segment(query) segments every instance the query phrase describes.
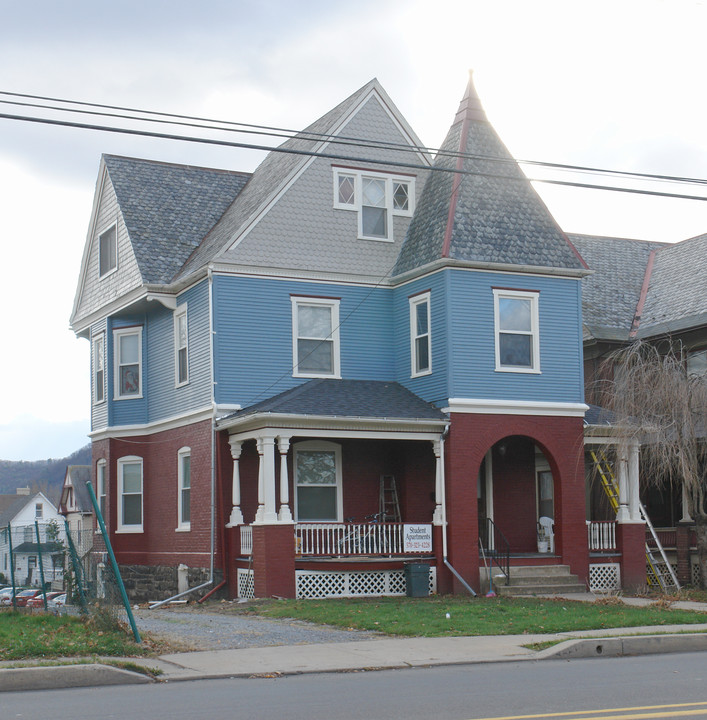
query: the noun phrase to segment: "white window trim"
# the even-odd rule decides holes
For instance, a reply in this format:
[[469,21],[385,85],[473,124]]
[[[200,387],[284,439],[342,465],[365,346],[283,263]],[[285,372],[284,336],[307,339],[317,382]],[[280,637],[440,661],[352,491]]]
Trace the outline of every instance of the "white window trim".
[[[114,376],[114,400],[126,400],[139,399],[143,397],[143,390],[144,380],[142,366],[142,339],[143,329],[140,325],[139,327],[119,328],[113,331]],[[137,335],[138,339],[138,371],[140,390],[138,394],[120,395],[120,338],[128,335]]]
[[[411,373],[411,377],[421,377],[432,373],[432,348],[431,325],[431,293],[428,291],[409,298],[410,326]],[[418,370],[417,363],[416,340],[424,336],[427,336],[428,352],[428,367],[423,370]],[[420,335],[417,334],[417,307],[422,304],[427,304],[427,332]]]
[[[126,456],[118,459],[117,463],[118,481],[118,493],[117,522],[118,526],[116,532],[119,533],[142,533],[144,525],[144,483],[143,458],[136,456]],[[141,482],[140,490],[141,510],[141,523],[138,525],[124,525],[123,520],[123,467],[128,464],[133,464],[138,462],[140,466]]]
[[[415,188],[415,180],[414,176],[396,175],[374,171],[334,167],[333,179],[334,193],[334,201],[333,208],[358,212],[358,239],[384,242],[394,242],[393,225],[393,216],[411,217],[414,212]],[[385,180],[387,220],[387,237],[381,237],[364,235],[362,225],[362,180],[366,177]],[[354,177],[354,203],[340,203],[339,198],[339,176]],[[406,183],[408,187],[408,210],[394,209],[393,190],[394,183]]]
[[[494,324],[495,346],[495,371],[500,372],[505,372],[531,374],[540,374],[540,344],[539,321],[539,292],[503,289],[493,288],[494,300]],[[532,336],[532,367],[502,365],[500,361],[500,332],[514,334],[513,331],[500,331],[499,302],[500,298],[526,299],[531,301],[531,329],[529,333],[520,332],[516,334],[528,335]]]
[[[92,341],[92,369],[93,405],[99,405],[106,402],[107,385],[105,333],[101,332],[94,337]],[[100,355],[102,359],[103,370],[102,389],[102,399],[96,399],[98,386],[97,379],[97,345],[101,343],[101,350]]]
[[[294,480],[293,484],[294,488],[294,501],[295,517],[298,513],[298,500],[297,453],[301,451],[323,451],[334,452],[335,456],[336,496],[336,507],[337,517],[334,519],[329,519],[318,521],[308,520],[305,522],[343,522],[343,508],[342,475],[341,447],[339,444],[326,441],[307,441],[294,444],[293,468]],[[295,522],[299,521],[296,516]]]
[[[187,305],[185,304],[180,306],[174,313],[174,355],[175,387],[181,387],[189,384],[189,337],[188,326]],[[179,377],[179,350],[180,352],[178,326],[181,317],[184,317],[185,324],[186,340],[185,350],[186,352],[186,379],[180,382]]]
[[[177,456],[178,468],[177,476],[178,480],[177,485],[177,532],[186,532],[191,530],[191,521],[187,522],[182,522],[182,509],[183,473],[183,458],[188,457],[191,459],[191,451],[190,447],[183,447],[179,449]],[[191,468],[190,470],[190,497],[191,495]],[[191,511],[190,516],[191,519]]]
[[[107,506],[107,463],[105,459],[99,459],[96,464],[96,499],[100,510],[101,506],[101,499],[104,498],[103,507],[101,511],[103,516],[104,524],[108,525],[107,519],[105,513]],[[96,533],[100,533],[100,525],[97,525],[96,529]]]
[[[339,312],[340,301],[336,299],[322,298],[312,298],[301,296],[292,296],[292,336],[293,358],[293,377],[310,378],[330,378],[341,379],[340,360]],[[332,351],[333,359],[333,373],[321,373],[303,372],[299,370],[298,337],[298,313],[300,305],[317,305],[331,308],[331,317],[332,331],[326,340],[331,340],[333,345]]]
[[[98,274],[99,280],[102,280],[117,272],[118,268],[118,231],[117,222],[113,222],[97,235],[96,248],[97,246]],[[101,274],[100,270],[101,256],[101,238],[113,228],[115,228],[115,247],[114,266],[104,274]]]

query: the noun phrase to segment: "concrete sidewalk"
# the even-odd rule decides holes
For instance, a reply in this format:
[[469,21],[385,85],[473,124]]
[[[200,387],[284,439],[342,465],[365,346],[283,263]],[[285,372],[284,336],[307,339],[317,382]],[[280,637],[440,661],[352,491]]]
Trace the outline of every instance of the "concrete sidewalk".
[[[158,658],[124,658],[133,664],[161,671],[158,682],[234,677],[273,676],[292,674],[339,672],[481,663],[697,651],[707,650],[707,623],[695,625],[654,626],[544,634],[434,638],[384,638],[361,641],[191,652],[165,655]],[[106,665],[97,664],[51,667],[0,669],[0,691],[150,682],[147,676]],[[689,602],[676,602],[672,606],[707,612],[707,605]],[[538,651],[525,646],[555,641],[551,647]],[[627,604],[643,605],[652,602],[638,598],[623,598]],[[593,600],[593,596],[567,598]]]

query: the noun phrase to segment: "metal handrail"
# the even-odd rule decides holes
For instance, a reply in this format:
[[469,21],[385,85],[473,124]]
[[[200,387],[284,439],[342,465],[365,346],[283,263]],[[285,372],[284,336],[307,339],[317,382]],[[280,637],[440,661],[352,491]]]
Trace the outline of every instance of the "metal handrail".
[[510,583],[510,544],[502,532],[490,518],[481,518],[479,522],[479,538],[485,553],[492,563],[496,565],[506,577],[506,584]]

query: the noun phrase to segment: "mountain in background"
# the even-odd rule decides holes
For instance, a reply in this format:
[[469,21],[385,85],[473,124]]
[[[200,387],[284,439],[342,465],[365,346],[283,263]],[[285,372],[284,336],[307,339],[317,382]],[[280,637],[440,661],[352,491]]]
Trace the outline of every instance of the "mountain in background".
[[0,494],[15,494],[17,487],[29,487],[32,492],[42,491],[54,504],[58,503],[67,465],[90,465],[92,460],[91,444],[88,444],[67,457],[59,459],[52,459],[33,461],[14,461],[0,460]]

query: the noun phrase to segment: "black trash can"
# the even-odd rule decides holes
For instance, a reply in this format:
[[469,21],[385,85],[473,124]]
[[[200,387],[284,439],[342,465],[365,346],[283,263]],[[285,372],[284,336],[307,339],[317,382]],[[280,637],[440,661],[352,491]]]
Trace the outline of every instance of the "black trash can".
[[406,585],[406,595],[409,597],[427,597],[429,594],[429,573],[430,565],[426,563],[414,562],[404,564],[404,568]]

